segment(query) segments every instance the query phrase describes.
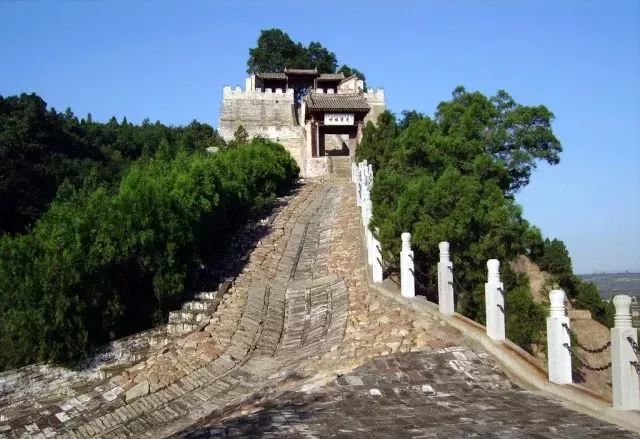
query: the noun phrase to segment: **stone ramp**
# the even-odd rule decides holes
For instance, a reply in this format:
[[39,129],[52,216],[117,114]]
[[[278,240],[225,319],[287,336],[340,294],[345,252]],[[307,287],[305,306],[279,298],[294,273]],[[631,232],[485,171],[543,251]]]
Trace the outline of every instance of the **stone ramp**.
[[[227,346],[220,342],[217,346],[224,347],[215,358],[195,364],[187,360],[201,341],[207,344],[212,337],[205,331],[190,333],[172,359],[184,357],[185,367],[172,372],[174,380],[169,383],[158,382],[157,373],[148,373],[156,363],[168,360],[161,355],[126,372],[136,377],[131,386],[118,384],[123,381],[113,380],[84,394],[82,399],[56,406],[9,423],[1,434],[7,437],[57,436],[62,437],[130,437],[144,433],[161,435],[191,423],[199,417],[242,401],[266,386],[274,386],[296,368],[342,339],[347,312],[344,283],[335,276],[326,276],[330,234],[334,212],[342,190],[339,186],[318,186],[291,214],[295,221],[281,226],[291,231],[282,250],[271,260],[277,268],[270,275],[254,277],[261,269],[241,274],[231,293],[241,299],[243,310],[232,331]],[[200,304],[217,299],[209,296],[190,303],[181,311],[202,311]],[[225,322],[227,306],[220,306],[219,321],[210,325],[212,334]],[[298,288],[307,281],[301,281],[292,289],[288,285],[295,278],[312,279],[307,288]],[[295,348],[291,350],[283,344],[282,339],[289,340]]]
[[[204,328],[173,340],[155,355],[115,377],[72,398],[33,408],[26,416],[0,421],[0,438],[34,437],[107,438],[188,436],[201,437],[408,437],[442,437],[442,426],[451,423],[453,436],[492,432],[527,436],[529,424],[540,425],[548,422],[562,434],[581,433],[580,421],[592,427],[596,433],[614,436],[621,432],[616,428],[572,411],[557,411],[555,403],[515,388],[483,350],[468,347],[467,343],[437,315],[415,312],[369,290],[365,277],[358,214],[352,187],[334,183],[308,182],[271,222],[271,232],[260,241]],[[560,413],[571,421],[563,422],[554,413]],[[553,409],[543,409],[548,402]]]

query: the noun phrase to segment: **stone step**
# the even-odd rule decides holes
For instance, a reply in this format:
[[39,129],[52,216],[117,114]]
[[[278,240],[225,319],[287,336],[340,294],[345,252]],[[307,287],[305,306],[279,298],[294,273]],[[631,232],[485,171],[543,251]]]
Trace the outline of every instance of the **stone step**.
[[200,324],[182,323],[169,323],[167,326],[167,333],[174,335],[182,335],[187,333],[192,332],[199,328]]
[[186,311],[199,310],[203,311],[206,310],[213,311],[217,308],[219,301],[213,300],[206,300],[202,301],[198,300],[188,301],[182,304],[182,310]]
[[169,339],[165,333],[164,335],[151,338],[149,341],[149,346],[152,347],[166,346],[169,342]]
[[201,301],[210,301],[215,300],[218,294],[218,291],[215,291],[211,292],[202,292],[198,293],[195,295],[195,299]]
[[201,310],[181,310],[177,311],[171,311],[169,314],[169,323],[199,323],[209,319],[210,317],[210,313],[204,312]]
[[351,178],[351,161],[349,157],[331,157],[331,173],[332,177],[337,178],[344,179]]

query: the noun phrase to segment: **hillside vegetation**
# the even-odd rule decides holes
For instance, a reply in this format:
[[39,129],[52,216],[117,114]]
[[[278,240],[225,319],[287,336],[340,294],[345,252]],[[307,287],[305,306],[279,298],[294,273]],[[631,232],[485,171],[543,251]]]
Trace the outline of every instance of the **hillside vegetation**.
[[440,103],[433,118],[413,111],[404,113],[400,122],[389,112],[380,115],[376,126],[370,123],[366,126],[357,151],[357,158],[373,164],[375,175],[372,193],[373,213],[371,228],[378,235],[385,253],[398,259],[401,232],[410,232],[419,274],[420,292],[432,300],[437,298],[436,265],[439,259],[438,242],[450,241],[455,273],[455,287],[458,311],[483,324],[485,320],[484,291],[487,259],[499,258],[506,291],[507,337],[530,351],[534,343],[543,343],[546,309],[533,301],[526,276],[514,273],[509,263],[524,254],[552,274],[553,284],[563,287],[576,306],[592,310],[593,315],[610,325],[608,314],[593,285],[582,282],[572,272],[571,261],[563,241],[543,239],[541,232],[526,221],[514,199],[518,190],[527,185],[538,162],[558,163],[562,149],[550,126],[554,115],[544,106],[524,106],[517,103],[503,90],[491,97],[457,87],[450,101]]
[[[14,230],[29,229],[23,234],[3,234],[0,241],[0,370],[39,361],[70,363],[83,359],[95,347],[109,340],[161,322],[169,309],[176,306],[197,280],[197,269],[216,246],[224,246],[232,230],[291,186],[298,175],[297,165],[281,145],[261,140],[226,148],[215,154],[203,152],[204,147],[216,142],[214,131],[195,123],[185,128],[169,128],[159,124],[134,127],[128,124],[80,122],[43,109],[40,98],[24,95],[19,98],[8,98],[2,102],[27,102],[24,110],[18,106],[4,114],[4,126],[0,138],[15,141],[13,145],[2,144],[4,157],[21,161],[14,153],[21,145],[26,167],[13,167],[14,174],[2,174],[2,187],[11,188],[32,177],[30,190],[58,192],[48,205],[48,193],[38,199],[21,199],[0,192],[3,207],[15,202],[24,210],[2,209],[4,224],[22,224]],[[68,138],[46,133],[68,134],[74,125],[80,139],[92,138],[91,147],[62,148]],[[90,135],[91,127],[103,135],[112,132],[114,143]],[[87,148],[96,157],[85,158]],[[10,132],[15,128],[22,129],[17,136]],[[54,183],[64,177],[57,191]],[[139,138],[128,143],[128,135]],[[47,180],[53,189],[43,186]],[[199,128],[207,134],[198,136]]]
[[161,147],[173,152],[179,149],[190,151],[204,151],[207,147],[224,145],[223,140],[211,126],[194,121],[185,127],[166,126],[158,122],[150,123],[147,119],[140,125],[131,124],[124,118],[120,123],[113,117],[106,123],[94,122],[90,114],[80,120],[69,108],[63,114],[52,108],[48,109],[45,100],[34,94],[23,94],[19,96],[0,97],[0,233],[20,233],[30,228],[43,213],[55,195],[58,187],[65,179],[77,189],[91,173],[93,179],[109,186],[117,185],[128,166],[139,157],[150,157]]

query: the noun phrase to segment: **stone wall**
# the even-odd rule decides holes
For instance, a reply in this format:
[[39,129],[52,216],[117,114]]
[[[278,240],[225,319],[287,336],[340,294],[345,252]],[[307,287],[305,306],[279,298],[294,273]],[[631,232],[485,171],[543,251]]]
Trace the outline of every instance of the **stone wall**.
[[257,90],[251,90],[249,85],[248,89],[243,91],[239,86],[234,89],[228,86],[223,88],[223,97],[219,122],[219,134],[227,141],[232,140],[236,130],[240,125],[244,127],[250,137],[264,137],[280,143],[288,150],[302,170],[303,165],[300,148],[304,145],[304,129],[296,124],[294,109],[294,98],[293,89],[285,91],[281,89],[272,90],[267,88],[264,92]]
[[385,111],[385,98],[383,89],[369,89],[364,94],[366,101],[370,105],[371,109],[365,118],[365,124],[369,121],[376,122],[379,115]]
[[328,157],[307,157],[305,161],[304,175],[309,178],[324,176],[328,173]]
[[[305,109],[304,103],[296,115],[294,100],[294,90],[270,89],[263,91],[255,89],[255,78],[249,77],[245,83],[245,91],[238,87],[224,86],[218,128],[219,132],[225,141],[231,141],[238,127],[242,125],[250,137],[264,137],[282,144],[297,162],[303,177],[315,177],[323,175],[327,172],[327,162],[325,157],[311,158],[310,131],[299,123],[304,121]],[[379,114],[385,110],[383,89],[371,89],[364,94],[367,103],[372,107],[364,122],[376,121]],[[338,147],[338,137],[328,135],[324,140],[329,148]],[[348,87],[336,90],[325,90],[329,93],[344,92]],[[354,150],[352,143],[355,139],[348,139],[350,149]],[[359,86],[361,81],[357,81],[354,85]]]
[[241,124],[250,136],[261,135],[269,126],[278,127],[293,127],[297,125],[294,114],[294,95],[292,89],[285,92],[281,89],[272,90],[268,89],[264,92],[257,90],[243,91],[239,86],[234,89],[230,87],[224,87],[219,123],[219,133],[226,140],[231,140],[236,129]]

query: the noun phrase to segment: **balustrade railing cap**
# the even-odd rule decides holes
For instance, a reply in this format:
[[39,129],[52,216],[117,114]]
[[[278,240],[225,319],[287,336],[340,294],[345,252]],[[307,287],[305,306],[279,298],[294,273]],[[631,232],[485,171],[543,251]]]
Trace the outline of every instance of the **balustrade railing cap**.
[[632,328],[632,318],[630,313],[631,297],[627,295],[616,295],[613,299],[613,303],[615,308],[614,325],[618,328]]
[[551,308],[557,308],[555,309],[564,308],[564,303],[565,293],[563,290],[557,289],[559,290],[553,290],[549,293],[549,297],[551,306]]
[[499,273],[500,262],[496,259],[491,259],[487,261],[487,265],[488,271],[490,274]]
[[629,314],[631,302],[630,296],[626,295],[616,295],[613,299],[613,303],[616,310],[616,314]]
[[440,253],[444,254],[448,254],[449,252],[449,243],[445,241],[439,243],[439,247]]
[[407,232],[405,232],[401,234],[401,239],[403,244],[410,244],[411,237],[411,233]]

